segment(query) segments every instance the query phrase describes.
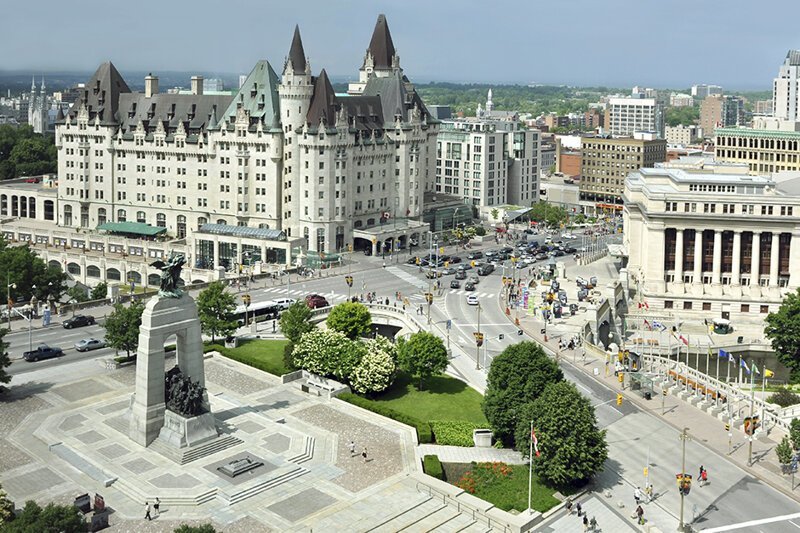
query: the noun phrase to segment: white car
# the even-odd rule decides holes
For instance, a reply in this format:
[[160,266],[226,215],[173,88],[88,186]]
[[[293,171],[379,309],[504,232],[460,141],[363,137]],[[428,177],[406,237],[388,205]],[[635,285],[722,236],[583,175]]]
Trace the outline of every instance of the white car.
[[576,237],[576,235],[569,233],[564,233],[562,236],[562,238],[567,239],[575,239]]
[[470,305],[478,305],[479,301],[477,296],[473,294],[471,294],[467,296],[467,304]]
[[290,306],[296,302],[296,300],[292,298],[278,298],[273,301],[279,306],[280,310],[285,310],[289,308]]

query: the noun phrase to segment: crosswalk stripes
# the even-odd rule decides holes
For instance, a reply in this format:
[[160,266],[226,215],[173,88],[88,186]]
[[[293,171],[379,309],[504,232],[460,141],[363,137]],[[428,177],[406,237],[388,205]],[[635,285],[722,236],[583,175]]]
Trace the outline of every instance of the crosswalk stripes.
[[386,271],[394,275],[409,284],[419,289],[427,289],[428,283],[417,278],[411,274],[399,268],[394,266],[386,267]]

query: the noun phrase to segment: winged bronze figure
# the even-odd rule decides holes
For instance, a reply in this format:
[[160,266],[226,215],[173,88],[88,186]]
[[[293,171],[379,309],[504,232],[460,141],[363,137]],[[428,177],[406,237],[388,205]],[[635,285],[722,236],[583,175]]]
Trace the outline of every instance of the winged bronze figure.
[[150,266],[157,268],[161,270],[161,280],[159,293],[159,297],[180,298],[184,292],[180,288],[180,274],[182,266],[186,263],[185,256],[182,254],[171,253],[166,262],[159,260],[150,264]]

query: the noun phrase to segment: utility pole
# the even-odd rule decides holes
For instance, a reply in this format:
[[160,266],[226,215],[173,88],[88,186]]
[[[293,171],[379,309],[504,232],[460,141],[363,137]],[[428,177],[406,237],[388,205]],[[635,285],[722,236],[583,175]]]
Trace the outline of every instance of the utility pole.
[[[690,439],[688,434],[689,428],[684,427],[679,439],[680,438],[682,442],[682,455],[681,478],[681,486],[683,483],[683,479],[685,476],[686,469],[685,465],[686,451],[686,441]],[[679,531],[685,531],[684,516],[684,500],[685,496],[683,490],[681,490],[680,499]]]

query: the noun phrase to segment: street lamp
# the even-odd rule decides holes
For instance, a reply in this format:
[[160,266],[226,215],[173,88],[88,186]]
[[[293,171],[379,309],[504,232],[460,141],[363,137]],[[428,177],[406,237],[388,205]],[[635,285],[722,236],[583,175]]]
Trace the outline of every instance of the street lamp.
[[13,304],[11,299],[10,292],[11,288],[16,289],[16,284],[10,283],[10,273],[7,273],[7,308],[8,322],[8,326],[9,332],[11,329],[11,311]]

